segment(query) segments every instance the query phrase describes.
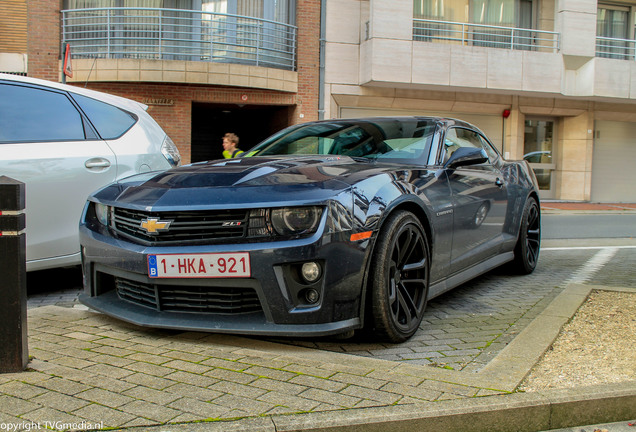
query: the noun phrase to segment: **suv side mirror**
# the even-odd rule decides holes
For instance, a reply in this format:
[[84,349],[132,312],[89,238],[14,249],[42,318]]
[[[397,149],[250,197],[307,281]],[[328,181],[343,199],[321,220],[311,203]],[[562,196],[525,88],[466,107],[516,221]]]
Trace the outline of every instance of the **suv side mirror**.
[[444,166],[445,168],[452,169],[462,166],[473,165],[484,163],[488,161],[488,157],[484,149],[472,147],[459,147],[451,155],[449,159]]

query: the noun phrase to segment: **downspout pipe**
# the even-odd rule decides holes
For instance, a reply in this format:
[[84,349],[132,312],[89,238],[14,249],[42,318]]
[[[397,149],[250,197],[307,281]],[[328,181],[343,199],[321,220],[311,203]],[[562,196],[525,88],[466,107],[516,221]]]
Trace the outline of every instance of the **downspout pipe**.
[[318,116],[319,120],[323,120],[325,116],[325,103],[324,99],[325,91],[325,56],[326,34],[326,4],[327,0],[321,0],[320,23],[320,32],[319,55],[319,78],[318,101]]

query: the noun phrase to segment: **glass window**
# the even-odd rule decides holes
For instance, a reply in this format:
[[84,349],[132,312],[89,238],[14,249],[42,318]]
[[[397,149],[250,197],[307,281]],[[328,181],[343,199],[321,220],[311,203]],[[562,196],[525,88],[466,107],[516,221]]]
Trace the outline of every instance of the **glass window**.
[[228,7],[227,0],[205,0],[202,4],[202,11],[218,14],[228,14]]
[[[510,48],[512,43],[513,49],[532,50],[536,41],[532,32],[517,30],[513,32],[510,28],[532,29],[535,23],[534,14],[534,0],[414,0],[414,33],[416,40],[429,41],[443,40],[464,43],[468,41],[477,46],[481,46],[501,48]],[[475,26],[460,25],[456,23],[471,23]]]
[[237,15],[258,18],[262,18],[274,21],[295,25],[295,0],[202,0],[201,9],[206,12]]
[[532,28],[533,22],[533,0],[414,0],[414,19],[427,19],[499,26],[510,27]]
[[497,151],[483,136],[479,135],[479,136],[482,146],[486,152],[491,163],[495,162],[499,157],[499,153]]
[[373,159],[386,159],[411,161],[415,159],[423,160],[427,157],[436,128],[435,122],[415,119],[404,121],[400,121],[392,119],[375,119],[370,121],[362,121],[358,120],[326,122],[294,126],[282,131],[248,152],[247,157],[254,156],[299,154],[310,155],[326,155],[358,157]]
[[597,14],[597,35],[604,37],[626,39],[628,36],[628,23],[629,9],[620,7],[606,6],[599,4]]
[[546,120],[541,120],[525,119],[524,148],[524,158],[532,163],[552,163],[553,134],[554,122]]
[[477,133],[471,130],[460,128],[451,128],[445,134],[443,150],[443,165],[448,161],[455,150],[462,147],[479,148],[485,150],[491,163],[498,157],[498,153],[490,145],[490,144]]
[[[555,166],[553,156],[554,124],[553,120],[525,119],[524,148],[524,159],[531,164],[537,178],[540,190],[549,190],[551,187],[551,173]],[[538,166],[534,164],[544,164]]]
[[471,0],[471,22],[474,23],[499,26],[515,26],[515,0]]
[[61,141],[81,140],[85,139],[85,134],[82,116],[73,104],[65,94],[36,88],[5,84],[0,84],[0,142]]
[[414,18],[429,19],[436,19],[445,21],[468,22],[468,0],[414,0]]
[[622,59],[627,58],[633,58],[633,52],[629,49],[631,44],[625,39],[629,39],[629,8],[625,7],[605,5],[599,4],[597,12],[597,37],[605,38],[600,43],[600,47],[597,43],[597,56],[601,57]]
[[135,124],[137,120],[134,115],[111,105],[88,97],[74,94],[73,97],[80,106],[100,135],[104,139],[115,139],[122,135]]

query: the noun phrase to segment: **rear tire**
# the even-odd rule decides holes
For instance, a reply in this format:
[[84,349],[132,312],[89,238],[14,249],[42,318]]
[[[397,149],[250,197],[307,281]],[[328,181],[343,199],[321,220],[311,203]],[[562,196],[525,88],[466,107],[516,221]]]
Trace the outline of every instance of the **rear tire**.
[[404,342],[417,331],[421,322],[427,301],[430,263],[427,237],[421,223],[411,212],[399,211],[389,217],[380,234],[372,262],[371,273],[371,302],[374,336],[383,340],[395,343]]
[[510,265],[510,269],[517,274],[529,274],[533,272],[538,262],[540,249],[541,233],[540,208],[536,199],[530,197],[525,203],[518,240],[514,250],[514,259]]

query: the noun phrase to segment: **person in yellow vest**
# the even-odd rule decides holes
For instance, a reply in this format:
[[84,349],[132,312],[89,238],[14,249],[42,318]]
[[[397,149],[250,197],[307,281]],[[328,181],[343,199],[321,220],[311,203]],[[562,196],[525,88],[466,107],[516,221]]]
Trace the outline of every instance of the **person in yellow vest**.
[[236,134],[232,133],[226,133],[223,138],[223,146],[224,150],[223,153],[224,158],[233,158],[238,156],[244,153],[243,151],[238,148],[239,138]]

